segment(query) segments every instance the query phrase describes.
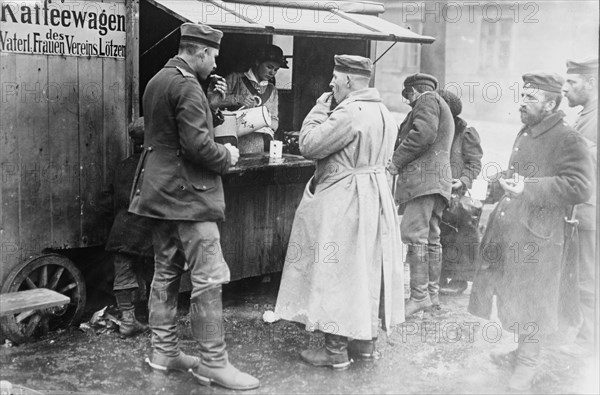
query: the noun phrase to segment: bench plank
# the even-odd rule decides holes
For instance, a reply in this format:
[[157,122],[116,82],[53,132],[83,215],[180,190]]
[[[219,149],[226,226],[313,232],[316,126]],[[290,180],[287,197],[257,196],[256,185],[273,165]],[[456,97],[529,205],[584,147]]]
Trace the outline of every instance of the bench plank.
[[55,291],[45,288],[36,289],[0,294],[0,316],[15,314],[23,311],[43,309],[57,306],[61,306],[70,302],[70,298]]

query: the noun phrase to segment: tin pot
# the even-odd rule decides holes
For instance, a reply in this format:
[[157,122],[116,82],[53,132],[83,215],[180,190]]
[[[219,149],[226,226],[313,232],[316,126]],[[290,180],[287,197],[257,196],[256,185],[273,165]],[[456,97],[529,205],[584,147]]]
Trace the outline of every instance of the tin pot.
[[239,137],[253,132],[263,127],[271,125],[271,117],[268,110],[265,106],[256,107],[235,111],[237,124],[237,136]]
[[234,111],[222,111],[224,123],[215,128],[215,137],[240,137],[253,132],[263,127],[271,125],[271,117],[268,110],[265,106],[256,107]]

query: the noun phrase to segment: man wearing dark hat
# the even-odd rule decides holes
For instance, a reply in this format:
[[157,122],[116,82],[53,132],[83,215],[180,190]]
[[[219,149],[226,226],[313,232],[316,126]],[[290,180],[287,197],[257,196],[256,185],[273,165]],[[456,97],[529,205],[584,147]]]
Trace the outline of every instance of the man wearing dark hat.
[[402,216],[401,231],[402,242],[407,245],[406,260],[410,267],[410,297],[406,304],[406,317],[432,306],[439,308],[439,284],[441,272],[441,261],[442,247],[440,241],[440,223],[443,211],[451,198],[452,178],[447,172],[450,167],[450,149],[454,135],[454,120],[447,104],[435,90],[439,84],[434,76],[418,73],[405,78],[402,94],[413,108],[400,126],[396,150],[393,155],[389,168],[390,174],[398,174],[395,198]]
[[[181,26],[181,38],[178,55],[170,60],[148,83],[143,98],[143,107],[145,115],[145,148],[138,167],[131,196],[130,212],[155,219],[153,242],[155,257],[155,270],[149,300],[153,353],[147,361],[154,369],[189,372],[203,384],[215,382],[229,389],[245,390],[259,387],[259,380],[238,370],[229,363],[224,338],[221,285],[229,281],[230,275],[220,247],[220,237],[216,222],[224,220],[225,205],[223,187],[220,175],[237,162],[240,154],[235,146],[215,144],[211,108],[200,84],[215,69],[222,33],[205,25],[185,23]],[[189,267],[192,286],[190,316],[193,337],[199,343],[200,357],[188,356],[179,350],[177,334],[177,302],[181,276],[186,265]],[[226,92],[226,83],[212,81],[208,91]]]
[[[444,212],[440,228],[441,232],[440,237],[442,248],[442,266],[440,283],[443,291],[452,291],[460,293],[467,289],[468,281],[472,281],[475,270],[475,260],[478,254],[480,238],[478,227],[481,207],[463,205],[461,200],[481,171],[483,153],[478,132],[474,127],[468,125],[466,121],[459,116],[462,111],[462,103],[460,98],[449,90],[440,90],[439,94],[448,104],[454,120],[455,132],[450,155],[452,180],[452,200],[450,206]],[[471,212],[466,208],[472,208]]]
[[[350,358],[372,360],[375,356],[375,340],[378,336],[380,306],[386,330],[404,321],[403,278],[400,241],[394,203],[385,172],[385,165],[391,156],[397,132],[395,120],[383,103],[377,90],[369,87],[372,70],[372,60],[360,56],[336,55],[331,86],[333,92],[323,94],[303,122],[299,139],[300,150],[303,156],[317,161],[314,177],[310,180],[295,215],[275,311],[281,318],[301,323],[310,331],[318,330],[325,334],[325,347],[301,351],[302,360],[312,365],[344,369],[350,365]],[[331,105],[333,98],[339,104],[332,110]]]
[[561,90],[564,80],[556,73],[536,72],[523,75],[524,87],[520,107],[521,120],[524,125],[517,136],[507,170],[492,183],[488,203],[499,202],[490,217],[482,240],[479,267],[473,283],[468,312],[489,320],[494,296],[496,294],[498,317],[504,328],[513,332],[518,342],[517,349],[506,354],[492,353],[492,361],[513,370],[508,387],[514,390],[524,391],[530,388],[539,362],[540,348],[546,337],[558,329],[560,307],[567,295],[560,285],[566,267],[562,262],[565,234],[565,218],[571,206],[586,201],[592,193],[593,164],[583,138],[563,121],[564,114],[558,110],[562,97]]
[[116,214],[104,249],[114,254],[114,278],[113,289],[117,305],[121,313],[119,332],[123,337],[130,337],[145,331],[148,327],[137,321],[135,313],[135,303],[140,300],[145,300],[146,295],[145,286],[142,276],[145,263],[149,265],[153,257],[152,236],[153,219],[133,214],[128,212],[129,200],[133,178],[143,149],[144,133],[144,118],[140,117],[129,125],[129,134],[133,142],[134,150],[133,154],[119,163],[116,169],[112,186],[112,203],[111,211]]
[[[592,197],[586,202],[575,207],[575,217],[578,222],[578,236],[579,244],[578,253],[579,291],[582,315],[583,320],[574,343],[562,346],[561,351],[576,356],[590,356],[594,349],[594,308],[596,299],[595,284],[597,266],[596,249],[596,183],[594,185]],[[595,175],[597,172],[598,99],[598,58],[579,61],[567,60],[567,77],[562,89],[570,107],[583,106],[573,128],[585,138],[595,166]],[[592,180],[597,180],[596,176]]]

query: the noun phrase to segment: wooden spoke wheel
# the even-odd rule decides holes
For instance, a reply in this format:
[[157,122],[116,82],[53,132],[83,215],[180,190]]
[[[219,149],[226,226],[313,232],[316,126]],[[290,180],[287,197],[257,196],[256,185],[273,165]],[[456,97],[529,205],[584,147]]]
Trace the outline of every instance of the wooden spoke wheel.
[[2,286],[1,292],[6,293],[38,288],[48,288],[69,297],[71,302],[63,306],[45,309],[24,311],[17,314],[2,317],[0,321],[4,334],[15,343],[24,343],[46,334],[50,331],[76,324],[80,319],[86,303],[86,289],[84,279],[79,269],[67,258],[58,254],[46,254],[26,261],[16,266],[11,272]]

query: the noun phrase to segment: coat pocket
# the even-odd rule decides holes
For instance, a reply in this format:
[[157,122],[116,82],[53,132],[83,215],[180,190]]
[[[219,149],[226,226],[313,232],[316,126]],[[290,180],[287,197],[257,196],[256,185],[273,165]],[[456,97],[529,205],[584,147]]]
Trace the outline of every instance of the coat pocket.
[[526,231],[534,237],[546,241],[550,241],[555,235],[557,231],[557,223],[543,210],[537,210],[522,218],[520,222],[524,227]]
[[208,191],[215,188],[217,184],[217,175],[214,173],[198,166],[187,163],[180,158],[180,165],[182,182],[188,185],[195,190],[200,191]]

